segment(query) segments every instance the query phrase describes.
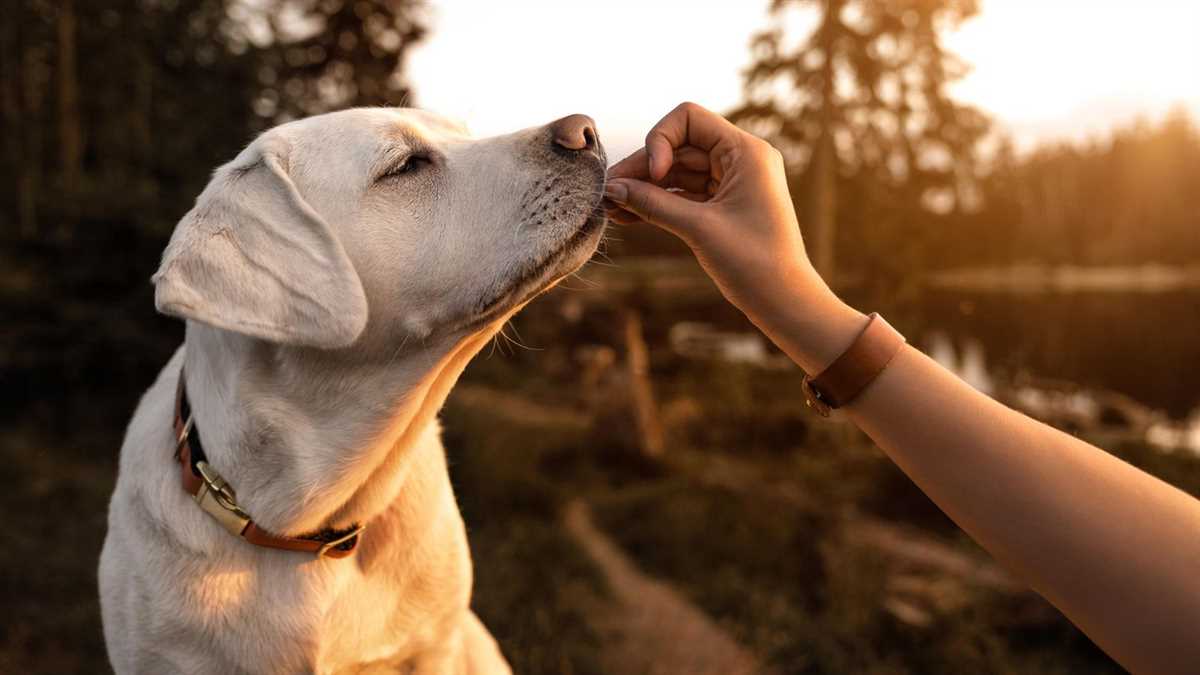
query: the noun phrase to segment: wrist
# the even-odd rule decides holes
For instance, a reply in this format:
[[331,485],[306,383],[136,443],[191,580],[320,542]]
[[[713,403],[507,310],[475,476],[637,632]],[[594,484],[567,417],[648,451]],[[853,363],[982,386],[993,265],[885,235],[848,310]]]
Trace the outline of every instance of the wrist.
[[866,326],[868,317],[842,301],[813,271],[800,271],[787,282],[781,292],[775,294],[775,306],[762,314],[761,320],[754,320],[769,338],[806,372],[812,375],[819,374],[849,347]]

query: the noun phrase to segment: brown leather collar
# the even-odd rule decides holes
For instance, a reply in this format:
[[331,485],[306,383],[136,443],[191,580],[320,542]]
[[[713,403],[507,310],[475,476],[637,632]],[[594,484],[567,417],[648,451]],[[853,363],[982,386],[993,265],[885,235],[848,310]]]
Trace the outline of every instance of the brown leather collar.
[[184,373],[181,367],[177,390],[174,419],[176,446],[175,455],[181,466],[183,487],[203,509],[228,531],[254,545],[292,551],[311,553],[318,557],[345,558],[355,551],[364,527],[359,524],[345,530],[326,529],[314,534],[298,537],[289,537],[273,534],[261,528],[238,506],[233,488],[208,464],[187,396]]

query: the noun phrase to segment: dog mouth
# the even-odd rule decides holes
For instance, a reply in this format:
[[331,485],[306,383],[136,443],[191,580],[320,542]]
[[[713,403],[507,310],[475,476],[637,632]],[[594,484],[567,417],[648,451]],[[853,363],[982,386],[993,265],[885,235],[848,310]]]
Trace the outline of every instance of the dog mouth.
[[571,219],[574,223],[573,231],[564,241],[541,256],[508,281],[504,288],[484,303],[468,323],[468,329],[474,330],[491,322],[508,311],[529,301],[552,286],[560,279],[582,266],[595,250],[603,234],[607,219],[600,205],[605,172],[601,171],[593,186],[594,196],[585,204],[578,205],[575,217]]

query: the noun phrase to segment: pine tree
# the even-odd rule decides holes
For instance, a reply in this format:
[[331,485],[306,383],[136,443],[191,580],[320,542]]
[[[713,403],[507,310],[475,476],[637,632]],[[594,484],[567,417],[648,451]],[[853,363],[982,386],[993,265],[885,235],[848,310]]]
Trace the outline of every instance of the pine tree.
[[376,105],[399,106],[410,102],[411,90],[403,75],[404,61],[410,48],[423,38],[426,31],[424,20],[424,0],[276,0],[265,5],[274,40],[269,53],[273,69],[267,78],[279,78],[279,95],[265,109],[277,108],[276,117],[283,118],[314,114],[347,107]]
[[[400,57],[423,31],[416,0],[5,0],[0,5],[0,292],[0,313],[8,330],[0,331],[0,378],[30,401],[55,399],[57,414],[75,418],[129,408],[125,393],[138,391],[179,342],[179,323],[154,319],[152,287],[147,281],[176,222],[191,206],[217,166],[232,159],[256,134],[280,119],[347,105],[400,103],[407,93]],[[84,396],[59,396],[84,378],[91,383]],[[125,359],[94,358],[105,353],[125,353]],[[295,32],[275,34],[272,21]]]
[[[959,207],[974,173],[974,149],[987,127],[987,118],[972,108],[953,102],[945,91],[947,84],[965,74],[966,67],[943,47],[938,32],[977,13],[977,0],[772,0],[774,26],[756,36],[752,44],[755,60],[745,75],[745,104],[731,114],[735,121],[776,143],[794,168],[794,193],[803,206],[807,231],[814,233],[813,261],[826,278],[834,280],[837,224],[905,214],[910,219],[919,211],[946,211]],[[784,22],[796,10],[816,10],[816,28],[797,46],[788,45]],[[856,197],[855,204],[840,195],[848,190]]]

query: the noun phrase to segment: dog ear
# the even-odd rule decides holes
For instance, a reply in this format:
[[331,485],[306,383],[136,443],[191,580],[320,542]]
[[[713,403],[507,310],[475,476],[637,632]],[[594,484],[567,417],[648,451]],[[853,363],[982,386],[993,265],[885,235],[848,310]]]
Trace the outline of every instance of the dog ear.
[[287,173],[286,147],[261,138],[232,163],[221,168],[177,226],[166,249],[158,272],[153,277],[156,307],[160,312],[279,343],[331,348],[345,347],[354,342],[366,326],[368,310],[362,284],[344,249],[328,224],[306,203]]

